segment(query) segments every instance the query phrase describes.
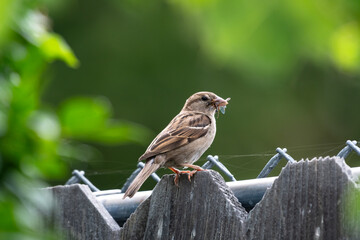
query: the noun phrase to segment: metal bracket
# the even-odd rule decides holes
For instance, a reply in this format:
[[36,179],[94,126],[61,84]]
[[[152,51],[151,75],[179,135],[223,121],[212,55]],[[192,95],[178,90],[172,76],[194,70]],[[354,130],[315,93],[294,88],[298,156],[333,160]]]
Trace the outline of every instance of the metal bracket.
[[353,151],[355,151],[359,156],[360,154],[360,149],[357,145],[357,141],[353,140],[354,141],[347,140],[346,142],[347,146],[344,147],[337,155],[338,157],[345,158]]
[[[132,173],[123,186],[121,190],[121,192],[125,192],[128,188],[132,182],[139,173],[141,170],[146,165],[142,162],[138,162],[137,167],[137,169]],[[158,182],[160,181],[160,177],[155,173],[152,173],[151,176],[156,182]]]
[[287,149],[286,148],[280,149],[282,148],[277,148],[276,150],[278,153],[273,156],[268,162],[257,177],[258,178],[263,178],[268,176],[270,172],[274,169],[282,158],[285,158],[289,163],[293,163],[296,162],[291,156],[286,153],[287,151]]
[[69,185],[78,183],[82,182],[87,185],[88,185],[90,189],[94,192],[96,192],[101,191],[97,188],[84,176],[85,172],[83,171],[74,170],[72,173],[72,177],[65,183],[65,185]]
[[214,165],[218,167],[225,175],[229,177],[231,181],[236,181],[236,180],[230,171],[220,162],[218,157],[217,155],[213,156],[212,155],[208,155],[207,158],[208,161],[202,166],[202,168],[207,169],[209,169],[213,167]]

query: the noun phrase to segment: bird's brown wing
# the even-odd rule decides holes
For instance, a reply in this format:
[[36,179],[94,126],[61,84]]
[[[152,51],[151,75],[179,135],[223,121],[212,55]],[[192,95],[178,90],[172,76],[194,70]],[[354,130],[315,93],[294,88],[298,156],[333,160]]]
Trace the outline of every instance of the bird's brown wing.
[[174,118],[170,123],[153,141],[150,145],[147,150],[139,159],[139,161],[147,159],[162,153],[166,153],[167,152],[183,146],[189,143],[206,135],[210,127],[211,123],[211,119],[207,115],[200,113],[194,113],[184,112],[186,113],[181,113]]

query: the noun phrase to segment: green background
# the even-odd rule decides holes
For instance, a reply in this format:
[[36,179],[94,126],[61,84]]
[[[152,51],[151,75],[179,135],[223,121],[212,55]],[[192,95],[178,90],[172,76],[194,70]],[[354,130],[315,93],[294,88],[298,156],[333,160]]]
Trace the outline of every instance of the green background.
[[[51,196],[34,194],[34,189],[65,183],[73,169],[85,170],[87,177],[100,189],[120,188],[136,167],[137,161],[152,140],[180,110],[188,97],[198,91],[211,91],[224,98],[231,97],[226,113],[217,118],[217,135],[211,147],[197,163],[202,166],[208,154],[217,155],[237,179],[255,178],[269,159],[274,155],[276,147],[286,147],[290,155],[297,160],[319,156],[336,155],[345,145],[346,140],[359,140],[360,66],[360,0],[331,1],[292,0],[249,1],[237,0],[160,0],[151,1],[110,0],[104,1],[86,0],[0,0],[0,216],[0,239],[58,239],[36,209],[47,212],[52,210]],[[353,153],[346,160],[350,166],[359,166],[359,157]],[[155,185],[153,180],[148,180],[141,190],[150,189]],[[283,160],[271,175],[277,175],[286,162]],[[159,170],[160,175],[171,171]]]
[[[221,97],[232,97],[226,115],[218,117],[216,139],[211,147],[205,154],[217,155],[238,179],[254,178],[278,147],[286,147],[295,159],[337,154],[347,139],[358,139],[360,127],[359,122],[360,113],[357,106],[360,99],[359,58],[359,2],[353,1],[331,3],[327,1],[314,3],[310,1],[268,1],[265,5],[257,1],[250,3],[243,1],[157,1],[151,3],[124,1],[78,1],[67,4],[59,13],[54,14],[54,30],[62,35],[73,49],[81,64],[77,70],[70,69],[61,63],[54,64],[50,72],[53,79],[43,99],[57,106],[64,99],[75,95],[106,96],[112,103],[116,117],[139,123],[153,131],[146,145],[98,146],[103,160],[86,164],[76,164],[77,168],[88,169],[92,180],[102,188],[120,187],[136,165],[137,158],[143,153],[150,142],[181,109],[187,97],[200,90],[213,91]],[[200,164],[206,160],[203,155]]]

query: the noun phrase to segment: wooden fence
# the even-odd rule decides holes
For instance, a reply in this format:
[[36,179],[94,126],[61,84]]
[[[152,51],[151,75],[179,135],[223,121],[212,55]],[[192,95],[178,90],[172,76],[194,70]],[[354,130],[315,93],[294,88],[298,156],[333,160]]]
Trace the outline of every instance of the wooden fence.
[[129,218],[121,228],[106,210],[103,205],[99,203],[86,185],[57,186],[49,189],[54,195],[58,205],[54,222],[57,227],[63,231],[63,235],[68,239],[172,239],[207,239],[325,239],[360,239],[360,200],[355,177],[342,158],[336,157],[327,157],[308,160],[303,160],[287,165],[265,194],[261,201],[249,212],[243,208],[223,179],[217,172],[210,170],[196,173],[191,182],[187,181],[187,176],[181,176],[179,187],[174,186],[174,175],[165,175],[153,190],[152,195],[143,202]]

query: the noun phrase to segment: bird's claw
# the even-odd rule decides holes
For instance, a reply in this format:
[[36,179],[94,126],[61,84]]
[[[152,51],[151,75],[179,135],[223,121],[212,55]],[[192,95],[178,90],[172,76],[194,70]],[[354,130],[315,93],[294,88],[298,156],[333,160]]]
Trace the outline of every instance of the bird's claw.
[[188,171],[188,179],[191,183],[191,177],[199,170],[195,170],[191,171]]
[[179,184],[179,174],[176,174],[174,180],[175,185],[178,187],[179,187],[178,182]]
[[191,181],[191,176],[192,178],[194,174],[198,171],[200,170],[196,170],[188,171],[190,170],[186,170],[184,171],[179,171],[176,175],[174,181],[175,185],[178,186],[179,178],[180,174],[186,174],[188,175],[188,179],[190,183]]
[[185,170],[181,171],[175,168],[170,168],[168,169],[172,170],[175,174],[174,182],[177,187],[179,186],[179,182],[180,174],[187,174],[189,182],[191,182],[191,178],[195,173],[199,171],[203,171],[207,169],[202,169],[202,168],[197,166],[191,165],[192,168],[196,167],[193,171]]

